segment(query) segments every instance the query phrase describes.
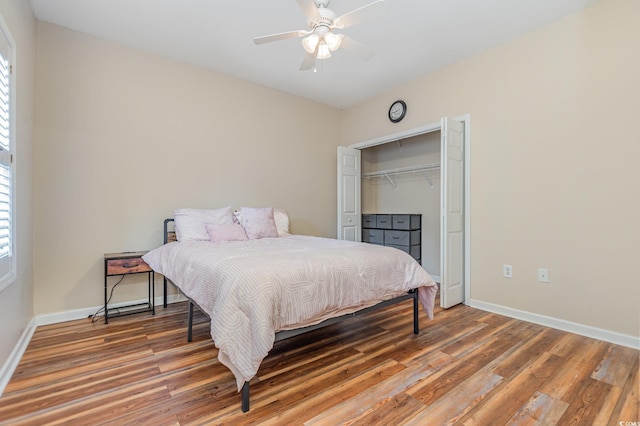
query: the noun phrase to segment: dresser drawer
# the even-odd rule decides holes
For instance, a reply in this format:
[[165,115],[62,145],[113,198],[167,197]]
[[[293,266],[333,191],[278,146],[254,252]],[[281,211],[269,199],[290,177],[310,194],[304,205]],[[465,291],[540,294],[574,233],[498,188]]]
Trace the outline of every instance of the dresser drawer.
[[380,229],[362,229],[362,241],[364,242],[383,245],[384,241],[384,231]]
[[411,256],[415,259],[419,261],[421,260],[421,245],[412,245],[411,247],[410,245],[410,250],[409,252]]
[[392,215],[380,214],[376,216],[376,226],[377,228],[388,229],[392,229]]
[[366,214],[362,215],[362,227],[365,228],[375,228],[376,226],[376,216],[372,214]]
[[398,245],[390,244],[385,244],[385,246],[395,248],[404,252],[410,254],[410,250],[409,246]]
[[390,245],[388,244],[407,246],[420,244],[421,240],[421,231],[418,230],[414,231],[385,230],[384,233],[384,241],[385,245]]
[[140,258],[132,258],[110,259],[106,260],[106,275],[118,275],[138,273],[145,272],[152,272],[151,268]]
[[408,215],[410,214],[397,215],[393,214],[392,217],[392,229],[405,230],[416,230],[421,228],[421,215]]

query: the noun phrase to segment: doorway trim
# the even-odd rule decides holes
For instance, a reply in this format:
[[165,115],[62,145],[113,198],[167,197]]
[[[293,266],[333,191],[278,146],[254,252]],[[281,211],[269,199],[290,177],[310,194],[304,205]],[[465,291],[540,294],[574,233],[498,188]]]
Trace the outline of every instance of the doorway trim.
[[[464,197],[465,233],[464,239],[465,269],[465,275],[464,279],[465,287],[465,299],[464,303],[468,304],[471,299],[471,281],[470,277],[471,265],[471,252],[470,248],[471,234],[470,218],[471,216],[471,193],[470,164],[471,153],[470,149],[471,141],[470,123],[471,119],[469,113],[451,118],[463,122],[465,130],[464,139],[464,189],[465,193]],[[441,121],[436,122],[417,127],[399,132],[349,145],[348,147],[360,150],[400,140],[441,130]]]

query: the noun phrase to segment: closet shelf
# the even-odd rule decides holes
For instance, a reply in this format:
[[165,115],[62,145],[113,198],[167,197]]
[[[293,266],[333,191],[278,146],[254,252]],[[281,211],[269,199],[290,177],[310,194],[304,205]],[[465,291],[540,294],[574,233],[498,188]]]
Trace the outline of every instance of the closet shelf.
[[[385,177],[396,190],[397,186],[391,178],[391,176],[413,173],[420,173],[438,169],[440,168],[440,162],[425,164],[389,169],[379,170],[379,171],[363,173],[362,177],[366,179]],[[431,180],[427,174],[425,176],[430,186],[433,187]]]

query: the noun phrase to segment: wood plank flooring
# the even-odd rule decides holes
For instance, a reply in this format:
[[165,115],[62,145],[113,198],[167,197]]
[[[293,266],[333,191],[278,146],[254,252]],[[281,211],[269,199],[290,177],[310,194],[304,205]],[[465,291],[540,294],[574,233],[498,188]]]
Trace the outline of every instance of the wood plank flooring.
[[217,424],[406,425],[640,425],[639,404],[639,351],[462,306],[437,311],[433,322],[421,316],[421,333],[413,336],[410,300],[345,322],[277,343],[251,384],[251,410],[247,413],[240,412],[240,399],[232,374],[216,360],[217,352],[209,336],[208,321],[198,313],[192,343],[186,343],[187,307],[185,302],[158,309],[156,316],[144,314],[115,318],[108,325],[81,320],[39,327],[0,401],[0,424],[15,425],[69,424],[74,425],[190,425]]

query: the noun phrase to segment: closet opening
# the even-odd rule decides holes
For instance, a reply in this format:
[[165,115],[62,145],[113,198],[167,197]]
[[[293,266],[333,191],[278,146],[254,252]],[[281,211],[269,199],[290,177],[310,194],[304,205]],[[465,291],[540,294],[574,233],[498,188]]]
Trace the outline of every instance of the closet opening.
[[[409,243],[415,243],[415,239],[419,237],[419,244],[408,244],[408,249],[437,282],[440,282],[440,197],[441,193],[440,170],[440,131],[436,131],[362,149],[361,154],[362,179],[361,184],[361,207],[363,216],[370,215],[411,215],[417,217],[414,221],[420,224],[413,224]],[[367,229],[380,229],[375,227],[367,228],[370,224],[363,223],[363,241],[367,239]],[[391,238],[393,230],[386,234]],[[389,243],[382,238],[381,244]]]
[[443,118],[441,122],[345,147],[338,147],[338,238],[393,246],[407,252],[418,260],[440,285],[440,305],[446,308],[462,303],[470,297],[469,269],[470,265],[469,164],[469,142],[470,116],[455,118]]

